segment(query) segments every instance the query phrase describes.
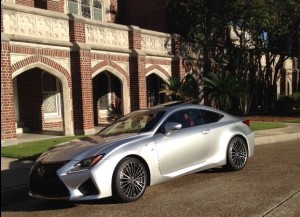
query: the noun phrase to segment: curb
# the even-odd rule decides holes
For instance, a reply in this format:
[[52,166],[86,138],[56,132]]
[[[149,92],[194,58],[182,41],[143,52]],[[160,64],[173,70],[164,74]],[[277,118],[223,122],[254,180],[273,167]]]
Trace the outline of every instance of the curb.
[[255,140],[255,144],[256,146],[259,145],[271,144],[273,143],[284,142],[296,140],[300,140],[300,133],[287,133],[289,134],[279,135],[274,135],[268,136],[258,137],[253,140]]

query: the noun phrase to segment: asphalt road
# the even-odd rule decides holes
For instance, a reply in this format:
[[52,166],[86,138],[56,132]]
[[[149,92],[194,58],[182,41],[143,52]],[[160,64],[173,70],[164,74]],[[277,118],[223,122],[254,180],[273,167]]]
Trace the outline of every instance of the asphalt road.
[[149,187],[142,199],[136,202],[127,204],[116,204],[110,199],[88,202],[77,203],[46,201],[34,199],[27,200],[9,207],[2,208],[1,215],[9,217],[28,216],[41,216],[45,217],[52,216],[72,217],[77,216],[99,216],[103,217],[110,216],[114,217],[119,216],[125,217],[150,216],[219,216],[264,216],[269,217],[278,216],[293,217],[300,216],[300,142],[298,141],[257,146],[253,157],[249,159],[248,164],[244,170],[237,172],[225,172],[220,169],[216,169],[202,172],[190,175],[165,183]]

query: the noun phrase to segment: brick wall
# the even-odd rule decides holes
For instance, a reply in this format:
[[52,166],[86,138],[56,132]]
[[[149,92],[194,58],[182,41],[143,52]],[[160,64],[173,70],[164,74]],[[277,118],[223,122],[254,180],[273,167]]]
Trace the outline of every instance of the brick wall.
[[141,33],[139,28],[134,27],[133,26],[129,32],[129,48],[134,50],[135,53],[130,57],[129,72],[130,70],[130,85],[131,109],[132,111],[140,109],[147,107],[147,89],[146,85],[145,62],[145,55],[141,53],[139,53],[141,48]]
[[1,140],[5,139],[16,138],[15,117],[13,98],[13,85],[11,73],[10,53],[9,44],[5,42],[1,43]]
[[71,19],[69,22],[69,26],[70,40],[72,42],[85,42],[85,25],[83,21]]
[[129,34],[129,48],[132,49],[141,49],[141,34],[139,30],[132,30],[134,31],[130,31]]
[[72,96],[73,94],[73,103],[74,125],[75,133],[83,133],[85,130],[94,128],[93,103],[92,81],[90,64],[91,66],[91,55],[90,51],[81,50],[77,51],[71,51],[71,64],[73,91]]
[[121,24],[128,25],[133,25],[138,26],[142,28],[147,29],[164,32],[166,32],[166,0],[142,0],[144,1],[138,0],[118,0],[118,16],[116,22]]
[[139,109],[146,108],[147,106],[147,95],[145,67],[145,57],[143,56],[132,56],[130,59],[130,65],[129,63],[130,73],[130,91],[131,107],[131,111],[137,110]]
[[25,126],[30,128],[30,130],[42,130],[42,106],[43,102],[42,95],[42,89],[41,78],[42,70],[35,68],[37,69],[32,69],[25,72],[21,74],[17,77],[18,92],[19,106],[19,114],[20,122],[23,122]]
[[54,122],[43,122],[43,130],[52,129],[57,129],[61,130],[63,127],[63,122],[61,121],[57,122],[53,121]]
[[109,11],[111,16],[111,22],[113,22],[113,23],[117,22],[118,18],[118,0],[111,0],[110,3],[110,7]]
[[54,0],[47,0],[46,2],[47,6],[46,4],[47,11],[48,10],[59,12],[64,13],[64,0],[52,1]]
[[18,4],[30,7],[34,7],[34,2],[36,1],[32,0],[15,0],[15,3]]

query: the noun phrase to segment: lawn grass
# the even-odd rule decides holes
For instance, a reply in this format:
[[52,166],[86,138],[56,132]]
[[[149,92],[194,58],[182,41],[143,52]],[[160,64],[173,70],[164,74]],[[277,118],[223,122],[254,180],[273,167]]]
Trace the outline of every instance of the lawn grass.
[[254,131],[270,129],[281,128],[286,127],[286,125],[282,123],[272,122],[259,122],[253,121],[251,122],[250,123],[250,128]]
[[81,138],[86,136],[70,136],[68,137],[63,137],[44,140],[36,141],[21,143],[17,145],[16,145],[1,147],[1,155],[2,157],[6,157],[13,158],[21,160],[35,160],[44,152],[48,149],[58,144],[69,141],[75,139]]
[[[2,157],[6,157],[13,158],[21,160],[31,160],[35,161],[43,152],[52,147],[58,144],[75,139],[84,137],[86,136],[73,136],[69,137],[63,137],[44,140],[39,141],[35,141],[23,143],[16,145],[11,146],[1,147],[1,155]],[[250,128],[254,131],[260,130],[277,128],[281,128],[287,126],[284,124],[280,123],[260,122],[252,121],[250,124]],[[298,123],[300,122],[296,122],[294,123]]]
[[290,123],[300,123],[300,119],[295,119],[297,120],[290,120],[286,122]]

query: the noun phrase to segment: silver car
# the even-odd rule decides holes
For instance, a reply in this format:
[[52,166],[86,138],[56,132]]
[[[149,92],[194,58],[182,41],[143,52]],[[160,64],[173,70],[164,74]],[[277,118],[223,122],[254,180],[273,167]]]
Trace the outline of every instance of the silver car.
[[146,187],[173,179],[182,176],[211,168],[223,166],[228,170],[237,171],[244,168],[248,158],[254,154],[254,133],[250,130],[248,121],[209,107],[191,104],[179,104],[170,106],[159,106],[136,111],[124,116],[101,131],[97,135],[79,140],[72,141],[55,147],[47,151],[40,156],[30,172],[30,195],[37,198],[51,199],[82,200],[93,200],[113,196],[121,202],[130,202],[138,200],[145,193]]

